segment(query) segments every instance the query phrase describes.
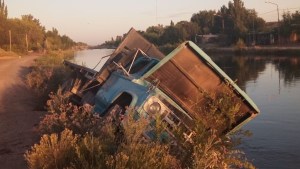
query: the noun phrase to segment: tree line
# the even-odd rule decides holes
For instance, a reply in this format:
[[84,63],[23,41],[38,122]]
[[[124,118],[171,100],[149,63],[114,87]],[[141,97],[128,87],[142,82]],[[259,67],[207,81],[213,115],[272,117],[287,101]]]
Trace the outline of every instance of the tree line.
[[[191,16],[190,21],[181,21],[175,24],[172,20],[170,24],[166,26],[160,25],[148,27],[145,31],[140,31],[146,39],[163,49],[170,46],[174,46],[186,40],[197,41],[197,37],[201,35],[215,34],[219,35],[221,44],[219,45],[226,46],[234,45],[240,42],[245,42],[250,35],[257,34],[262,32],[266,33],[267,32],[278,36],[278,30],[280,30],[280,36],[287,38],[296,30],[300,30],[300,14],[297,10],[294,14],[288,13],[283,13],[283,19],[280,23],[280,29],[268,26],[265,20],[258,16],[258,13],[253,9],[248,9],[244,6],[244,2],[241,0],[232,0],[234,1],[229,1],[227,6],[223,5],[219,10],[202,10],[197,13],[195,13]],[[118,42],[113,40],[103,43],[106,44],[118,44]]]
[[18,18],[8,18],[8,11],[7,6],[4,1],[5,0],[0,0],[0,48],[7,50],[10,50],[18,52],[38,51],[47,50],[57,50],[62,49],[62,50],[70,48],[76,44],[71,38],[65,35],[60,35],[57,29],[53,28],[47,31],[43,25],[41,24],[39,20],[35,18],[31,15],[22,15],[20,19]]
[[300,12],[298,11],[297,11],[293,13],[287,12],[282,15],[283,19],[281,26],[281,28],[283,36],[289,36],[293,33],[295,33],[300,34]]

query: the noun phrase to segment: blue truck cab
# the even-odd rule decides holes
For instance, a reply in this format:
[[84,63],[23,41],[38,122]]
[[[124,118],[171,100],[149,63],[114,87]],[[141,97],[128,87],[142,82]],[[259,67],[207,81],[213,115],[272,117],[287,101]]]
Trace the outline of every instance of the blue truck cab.
[[[113,103],[118,104],[122,107],[129,106],[133,107],[140,106],[146,99],[150,95],[150,91],[148,86],[142,85],[139,82],[141,77],[159,62],[157,59],[149,57],[140,56],[131,64],[126,65],[124,69],[118,69],[111,73],[110,77],[108,78],[100,89],[95,96],[95,112],[96,112],[103,116],[106,112],[108,108],[112,106]],[[131,69],[127,74],[127,70]]]

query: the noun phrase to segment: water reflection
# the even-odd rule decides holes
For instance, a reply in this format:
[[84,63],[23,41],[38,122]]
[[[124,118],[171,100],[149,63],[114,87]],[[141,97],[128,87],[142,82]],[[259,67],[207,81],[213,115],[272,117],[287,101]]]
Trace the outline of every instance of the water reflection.
[[278,75],[280,79],[283,79],[283,85],[292,85],[300,79],[300,57],[286,57],[264,56],[214,56],[212,58],[220,68],[221,67],[232,79],[237,81],[236,83],[245,91],[245,86],[248,81],[256,80],[261,72],[265,71],[267,63],[270,63],[275,66],[275,71],[278,71]]
[[285,83],[283,84],[287,85],[291,85],[295,84],[295,81],[298,81],[300,78],[300,58],[298,57],[286,58],[288,57],[282,58],[275,58],[273,61],[274,66],[275,64],[275,68],[278,72],[279,70],[279,74],[284,81]]
[[237,56],[230,57],[226,56],[216,56],[212,59],[233,79],[238,79],[237,84],[251,97],[261,110],[261,114],[245,126],[244,129],[249,130],[253,132],[253,136],[245,139],[241,147],[246,153],[249,159],[253,160],[254,165],[259,168],[288,169],[300,168],[300,103],[300,57],[292,57],[288,56],[284,57],[262,56],[249,56],[245,57]]

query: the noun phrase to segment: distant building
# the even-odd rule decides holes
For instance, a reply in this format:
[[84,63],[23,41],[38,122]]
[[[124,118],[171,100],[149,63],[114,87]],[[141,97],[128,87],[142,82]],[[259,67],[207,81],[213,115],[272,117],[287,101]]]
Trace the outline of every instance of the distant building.
[[299,43],[300,41],[300,34],[295,31],[291,33],[290,37],[290,41],[293,43]]
[[[266,32],[252,32],[248,33],[246,39],[246,43],[248,46],[259,45],[268,45],[279,44],[277,43],[284,45],[296,43],[299,43],[300,41],[300,34],[297,27],[295,25],[291,34],[289,35],[283,35],[283,30],[280,30],[278,22],[267,22],[266,25]],[[278,37],[278,33],[279,31],[279,35]]]
[[272,45],[276,43],[274,42],[277,42],[278,37],[277,35],[276,37],[274,32],[259,32],[257,33],[249,33],[247,37],[246,38],[246,43],[248,46],[259,45]]
[[220,41],[221,37],[220,35],[212,34],[208,34],[206,35],[196,35],[195,38],[195,43],[202,46],[202,47],[207,46],[215,45],[219,45],[221,41],[221,39]]
[[196,40],[197,43],[203,43],[201,44],[212,43],[216,43],[218,41],[219,35],[213,34],[209,34],[205,35],[197,35],[195,40]]

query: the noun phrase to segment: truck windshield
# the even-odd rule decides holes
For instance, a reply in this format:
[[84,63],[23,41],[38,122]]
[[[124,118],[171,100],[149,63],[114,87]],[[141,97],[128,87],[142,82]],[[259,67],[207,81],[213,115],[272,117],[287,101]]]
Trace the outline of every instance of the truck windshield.
[[150,61],[151,60],[146,59],[148,60],[141,60],[135,64],[133,66],[130,71],[130,74],[135,74],[141,71],[142,69],[143,71],[143,68],[147,66]]

